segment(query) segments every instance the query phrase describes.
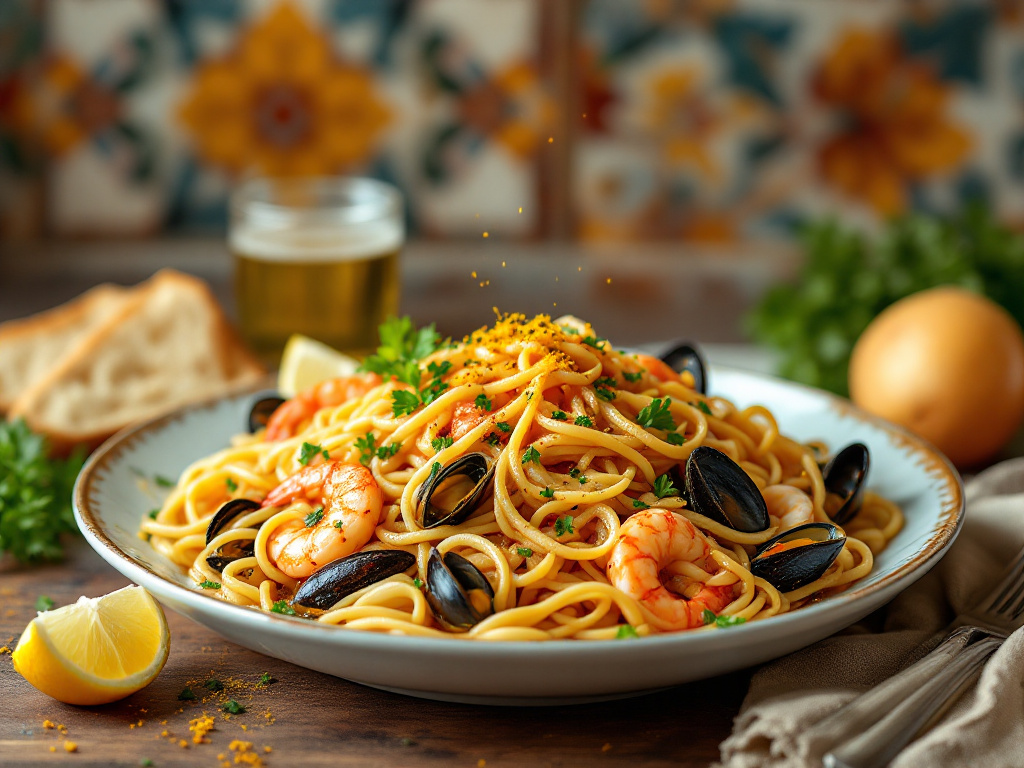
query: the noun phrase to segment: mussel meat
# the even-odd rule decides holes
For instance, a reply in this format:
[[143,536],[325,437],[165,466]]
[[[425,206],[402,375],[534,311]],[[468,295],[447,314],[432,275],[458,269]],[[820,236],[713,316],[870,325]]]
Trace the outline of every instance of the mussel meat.
[[827,523],[811,523],[795,527],[771,539],[760,546],[751,561],[750,570],[756,576],[763,578],[782,592],[790,592],[807,585],[821,577],[832,564],[843,548],[846,540],[840,533],[837,527]]
[[[483,501],[494,475],[494,464],[484,453],[470,453],[458,458],[430,475],[417,492],[417,506],[421,525],[425,528],[433,528],[444,524],[457,525],[469,516]],[[451,496],[459,482],[459,478],[465,478],[474,485],[452,505]],[[440,500],[446,496],[446,503]]]
[[417,562],[415,556],[403,550],[382,550],[358,552],[331,562],[314,572],[300,587],[292,600],[292,604],[316,609],[327,610],[345,597],[359,590],[409,569]]
[[253,405],[250,411],[248,421],[248,428],[250,433],[254,433],[266,427],[269,420],[276,409],[285,402],[285,399],[278,396],[269,396],[257,400]]
[[840,525],[844,525],[856,516],[862,505],[866,479],[870,463],[870,455],[867,447],[861,443],[852,443],[833,456],[822,469],[822,476],[826,493],[824,507],[830,518]]
[[[219,533],[223,531],[234,518],[260,508],[260,503],[249,499],[237,498],[229,501],[222,505],[211,519],[206,532],[206,544],[210,543]],[[208,565],[218,571],[222,571],[227,564],[235,560],[245,557],[251,557],[254,553],[254,542],[250,540],[232,540],[219,547],[206,559]]]
[[426,598],[435,616],[442,625],[453,631],[467,631],[492,613],[494,592],[486,577],[468,560],[453,552],[447,553],[442,557],[436,547],[431,549],[428,561]]
[[684,342],[673,347],[661,355],[660,359],[678,373],[689,372],[694,380],[693,389],[701,394],[706,394],[708,381],[707,370],[702,353],[697,346],[688,342]]
[[768,528],[769,520],[765,501],[757,486],[742,468],[725,454],[709,446],[700,446],[691,453],[687,460],[685,470],[685,485],[690,502],[697,513],[727,525],[740,532],[758,532]]

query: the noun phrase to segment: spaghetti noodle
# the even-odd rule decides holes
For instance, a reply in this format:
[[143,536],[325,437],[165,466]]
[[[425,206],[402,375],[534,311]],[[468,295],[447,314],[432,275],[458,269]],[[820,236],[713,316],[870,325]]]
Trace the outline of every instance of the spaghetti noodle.
[[[344,380],[342,394],[326,398],[322,387],[278,408],[267,431],[238,437],[231,446],[187,468],[154,519],[142,521],[155,549],[188,570],[195,582],[225,601],[363,630],[495,640],[604,639],[702,627],[715,628],[773,616],[836,592],[870,572],[874,557],[902,527],[902,514],[895,504],[867,490],[857,516],[835,531],[842,544],[830,565],[808,583],[785,592],[751,570],[753,560],[809,543],[777,541],[780,534],[810,523],[836,525],[829,515],[817,445],[803,445],[781,434],[771,413],[760,405],[738,410],[729,400],[700,393],[688,373],[678,374],[656,358],[620,352],[576,318],[527,317],[511,314],[455,343],[432,344],[404,374]],[[745,532],[696,510],[683,475],[688,460],[702,445],[731,458],[767,501],[767,528]],[[296,591],[328,563],[351,553],[402,550],[414,558],[405,569],[364,585],[319,610],[295,602]],[[439,611],[431,552],[443,564],[456,552],[484,576],[489,596],[470,595],[477,612],[470,625],[455,627]],[[226,524],[210,526],[211,518],[231,499],[249,499]],[[487,478],[465,471],[443,478],[451,466],[487,467]],[[461,497],[463,519],[450,513]],[[438,519],[424,522],[430,508]]]

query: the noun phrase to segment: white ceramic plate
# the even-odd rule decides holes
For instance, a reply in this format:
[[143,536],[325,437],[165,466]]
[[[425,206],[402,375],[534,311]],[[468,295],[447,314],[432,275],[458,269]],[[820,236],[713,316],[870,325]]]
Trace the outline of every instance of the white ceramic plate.
[[161,602],[243,646],[309,668],[365,684],[427,698],[500,704],[561,703],[627,695],[718,675],[772,659],[808,645],[851,624],[890,599],[925,574],[952,544],[962,522],[963,498],[960,478],[941,454],[921,440],[830,395],[762,375],[718,368],[711,370],[712,393],[744,406],[758,402],[772,409],[783,432],[801,440],[824,439],[832,449],[856,440],[868,444],[872,458],[869,486],[903,506],[907,526],[875,561],[875,571],[846,592],[787,614],[725,630],[688,632],[621,641],[481,642],[382,635],[323,625],[228,604],[200,591],[183,572],[152,550],[137,534],[140,519],[155,504],[139,486],[137,472],[174,478],[190,463],[225,446],[231,436],[243,430],[253,395],[236,396],[187,409],[115,435],[90,458],[75,487],[75,511],[84,536],[102,557],[122,574],[151,591]]

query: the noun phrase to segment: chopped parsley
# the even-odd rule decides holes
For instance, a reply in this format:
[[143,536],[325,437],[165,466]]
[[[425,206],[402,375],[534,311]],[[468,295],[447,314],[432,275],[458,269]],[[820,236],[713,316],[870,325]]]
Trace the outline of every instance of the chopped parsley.
[[516,553],[520,556],[524,558],[530,558],[533,554],[533,549],[526,547],[516,547]]
[[319,523],[324,518],[324,511],[323,507],[318,507],[304,518],[305,527],[311,527]]
[[176,483],[172,480],[158,474],[154,476],[154,481],[156,485],[162,487],[167,488],[171,488],[175,487]]
[[296,615],[295,610],[284,600],[279,600],[274,602],[270,610],[270,611],[275,613],[293,616]]
[[48,595],[39,595],[35,603],[36,612],[45,612],[53,609],[55,605],[54,601]]
[[233,699],[231,699],[222,705],[221,708],[224,712],[235,715],[246,713],[246,708]]
[[596,380],[593,386],[598,397],[609,402],[616,399],[616,395],[614,389],[616,385],[615,379],[610,377],[603,377]]
[[371,459],[375,456],[381,460],[385,460],[395,455],[401,447],[401,443],[394,443],[384,446],[376,446],[375,443],[376,438],[372,432],[368,432],[361,438],[357,438],[355,442],[355,447],[361,450],[360,461],[364,466],[368,465]]
[[358,370],[377,373],[386,378],[393,377],[414,387],[419,387],[421,373],[418,361],[434,352],[439,346],[440,338],[433,324],[417,330],[409,317],[392,317],[379,326],[379,336],[381,344],[377,350],[377,354],[367,357],[360,366]]
[[214,692],[218,692],[223,690],[224,686],[222,682],[216,679],[212,678],[207,680],[204,684],[206,688]]
[[501,441],[501,436],[494,432],[490,432],[486,437],[485,435],[484,441],[493,446],[498,446]]
[[645,509],[649,508],[649,505],[639,499],[632,499],[632,506],[637,509]]
[[442,437],[438,437],[431,440],[431,447],[438,453],[452,445],[454,441],[451,436],[446,436]]
[[683,445],[686,440],[682,434],[672,431],[667,434],[666,439],[670,445],[679,446]]
[[593,427],[593,421],[590,417],[583,415],[576,417],[574,421],[574,425],[591,428]]
[[587,480],[586,476],[582,474],[578,468],[572,468],[569,472],[569,476],[574,479],[576,479],[582,484],[586,484]]
[[597,349],[603,349],[604,343],[608,340],[606,339],[592,335],[588,335],[582,339],[582,343]]
[[333,528],[341,530],[342,529],[344,524],[342,520],[338,519],[340,520],[336,520],[333,524]]
[[439,364],[435,362],[429,363],[427,367],[429,373],[434,379],[439,378],[447,374],[452,369],[453,365],[450,361],[444,361]]
[[225,479],[225,484],[229,493],[235,493],[238,489],[238,485],[236,481],[229,477]]
[[743,624],[747,621],[744,617],[734,616],[718,616],[709,609],[705,609],[702,613],[703,624],[708,625],[713,623],[719,628],[726,628]]
[[707,415],[713,415],[712,411],[708,405],[705,401],[698,401],[694,403],[695,408],[696,407]]
[[259,688],[265,687],[276,682],[276,679],[272,678],[269,672],[263,672],[256,683],[256,687]]
[[567,414],[560,410],[556,410],[552,412],[550,418],[555,420],[566,421],[567,419]]
[[676,424],[670,413],[671,398],[662,399],[657,398],[639,412],[636,419],[637,424],[644,428],[653,428],[668,431],[676,430]]
[[505,433],[511,432],[512,427],[506,422],[497,422],[495,426],[500,430]]
[[195,694],[190,687],[186,687],[178,694],[177,699],[181,701],[195,701],[197,698]]
[[541,496],[547,498],[553,498],[555,492],[551,488],[547,487],[539,493]]
[[622,374],[625,379],[630,382],[634,383],[640,381],[644,371],[636,372],[623,371]]
[[416,588],[418,589],[422,589],[423,585],[424,584],[422,580],[417,577],[413,579],[413,583]]
[[299,463],[304,466],[308,465],[312,459],[321,454],[325,460],[329,460],[330,456],[327,450],[323,449],[320,445],[316,445],[306,442],[301,445]]
[[474,403],[477,408],[483,410],[490,411],[492,407],[492,401],[485,394],[481,393],[475,398]]
[[671,477],[667,473],[657,477],[653,486],[653,493],[660,499],[669,496],[679,495],[679,491],[674,485]]
[[524,465],[530,462],[534,462],[540,464],[541,454],[532,444],[524,453],[522,457],[522,464]]
[[153,768],[154,763],[150,758],[145,758],[140,761],[141,768]]
[[449,385],[438,378],[435,378],[425,387],[420,390],[419,396],[423,404],[426,405],[434,401],[442,394],[449,389]]
[[213,581],[207,579],[201,582],[199,586],[203,589],[221,589],[222,587],[221,583]]
[[154,508],[148,513],[148,517],[153,520],[156,520],[160,511],[160,508]]
[[568,515],[556,518],[554,528],[557,537],[567,534],[571,534],[575,532],[573,526],[573,517]]
[[625,624],[623,625],[619,625],[616,635],[616,639],[629,639],[638,638],[639,636],[635,628],[629,624]]
[[394,390],[391,394],[393,415],[397,417],[411,414],[421,405],[419,396],[414,392],[406,390]]

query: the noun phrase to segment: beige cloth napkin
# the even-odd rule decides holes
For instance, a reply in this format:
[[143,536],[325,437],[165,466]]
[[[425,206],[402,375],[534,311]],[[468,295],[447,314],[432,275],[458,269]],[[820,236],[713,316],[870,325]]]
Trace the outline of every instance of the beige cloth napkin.
[[[810,743],[802,732],[811,724],[834,712],[861,692],[887,678],[917,656],[919,644],[935,636],[960,612],[974,605],[997,582],[1004,567],[1024,543],[1024,459],[1013,459],[988,469],[967,484],[967,511],[963,529],[948,553],[932,571],[881,610],[842,633],[762,667],[755,674],[732,733],[721,745],[722,764],[727,768],[802,768],[821,765],[822,745]],[[989,661],[977,683],[931,731],[899,753],[891,768],[984,766],[988,768],[1024,766],[1024,629],[1016,631]]]

